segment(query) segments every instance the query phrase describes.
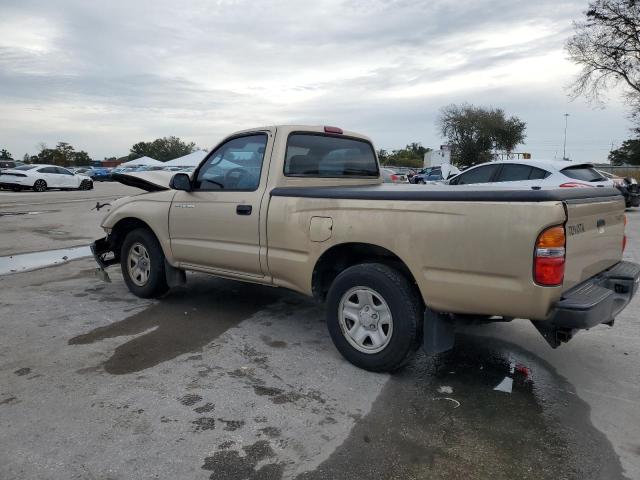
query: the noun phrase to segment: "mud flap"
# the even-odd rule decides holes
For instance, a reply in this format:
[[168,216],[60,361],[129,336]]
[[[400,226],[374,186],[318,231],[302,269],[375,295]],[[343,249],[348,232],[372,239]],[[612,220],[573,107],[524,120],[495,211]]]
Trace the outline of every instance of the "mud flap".
[[439,313],[427,308],[425,310],[423,324],[423,350],[429,354],[434,354],[444,352],[453,348],[455,337],[455,329],[453,321],[448,314]]
[[111,280],[109,275],[107,271],[103,268],[99,267],[95,269],[95,276],[101,280],[107,283],[111,283]]
[[181,286],[186,284],[186,274],[184,270],[178,269],[170,265],[165,258],[165,274],[167,283],[169,287]]

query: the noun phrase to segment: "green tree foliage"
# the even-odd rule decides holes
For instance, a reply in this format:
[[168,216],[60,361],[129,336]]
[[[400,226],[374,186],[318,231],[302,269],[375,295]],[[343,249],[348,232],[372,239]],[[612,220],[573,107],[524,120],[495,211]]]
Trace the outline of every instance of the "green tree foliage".
[[9,152],[5,149],[1,149],[0,152],[0,160],[12,160],[13,158],[10,152]]
[[613,150],[609,153],[609,160],[612,165],[640,165],[640,139],[630,139],[623,142],[622,146],[620,148]]
[[422,168],[424,161],[424,154],[432,149],[424,147],[419,143],[413,142],[402,149],[394,150],[392,152],[382,149],[377,151],[379,160],[382,165],[399,166],[415,168]]
[[86,151],[75,151],[74,147],[65,142],[59,142],[54,149],[48,148],[44,145],[41,146],[41,151],[35,156],[30,157],[30,163],[40,163],[57,165],[62,166],[86,166],[91,165],[92,161]]
[[187,143],[175,136],[170,136],[156,139],[150,142],[140,142],[133,145],[130,150],[129,159],[135,159],[146,156],[165,162],[191,153],[197,148],[194,142]]
[[515,147],[523,142],[525,138],[526,123],[514,116],[507,117],[502,109],[476,107],[468,104],[452,105],[442,108],[438,122],[438,126],[443,136],[447,138],[452,148],[452,163],[462,167],[467,167],[493,159],[493,153],[504,152],[510,153]]

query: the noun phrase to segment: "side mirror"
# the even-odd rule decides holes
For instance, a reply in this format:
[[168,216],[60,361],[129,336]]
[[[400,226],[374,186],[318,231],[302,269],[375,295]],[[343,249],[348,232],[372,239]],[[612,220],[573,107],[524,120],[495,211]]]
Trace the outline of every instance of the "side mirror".
[[171,189],[183,191],[187,191],[187,192],[191,191],[191,180],[187,174],[183,173],[176,173],[171,179],[169,186]]

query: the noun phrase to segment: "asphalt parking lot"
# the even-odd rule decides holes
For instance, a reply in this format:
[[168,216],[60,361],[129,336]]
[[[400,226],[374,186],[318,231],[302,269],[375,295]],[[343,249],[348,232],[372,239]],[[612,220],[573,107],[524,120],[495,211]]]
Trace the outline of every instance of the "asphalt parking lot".
[[[434,357],[420,355],[404,370],[393,375],[372,374],[355,368],[340,357],[325,330],[323,306],[295,293],[192,274],[185,288],[175,289],[160,301],[139,300],[128,292],[117,269],[111,268],[113,283],[103,283],[94,276],[92,259],[84,258],[48,268],[0,276],[0,479],[128,479],[133,478],[192,479],[417,479],[421,478],[640,479],[640,298],[636,298],[611,327],[601,326],[577,335],[571,343],[553,351],[526,321],[467,328],[458,334],[456,350]],[[104,183],[91,192],[0,193],[0,256],[83,245],[103,234],[98,225],[103,213],[90,210],[96,203],[140,191],[120,185]],[[640,211],[629,211],[627,258],[640,262]],[[509,374],[514,380],[512,393],[493,390]]]

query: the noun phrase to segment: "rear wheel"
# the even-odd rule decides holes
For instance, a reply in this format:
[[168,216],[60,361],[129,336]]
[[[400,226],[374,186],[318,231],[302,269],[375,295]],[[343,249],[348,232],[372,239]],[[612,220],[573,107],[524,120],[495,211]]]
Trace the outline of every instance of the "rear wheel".
[[43,192],[47,190],[47,182],[41,179],[39,179],[35,181],[33,188],[34,191],[39,192]]
[[370,371],[383,372],[393,371],[403,366],[411,357],[417,346],[422,309],[422,302],[414,286],[401,272],[387,265],[376,263],[355,265],[342,272],[334,281],[327,296],[327,321],[329,332],[336,347],[345,358],[356,366]]
[[79,186],[79,190],[89,190],[93,188],[93,185],[91,181],[89,180],[82,180],[80,185]]
[[142,298],[154,298],[162,295],[167,292],[168,286],[166,280],[164,264],[165,257],[157,238],[149,229],[139,228],[128,233],[121,247],[121,266],[124,279],[130,291],[135,295]]

